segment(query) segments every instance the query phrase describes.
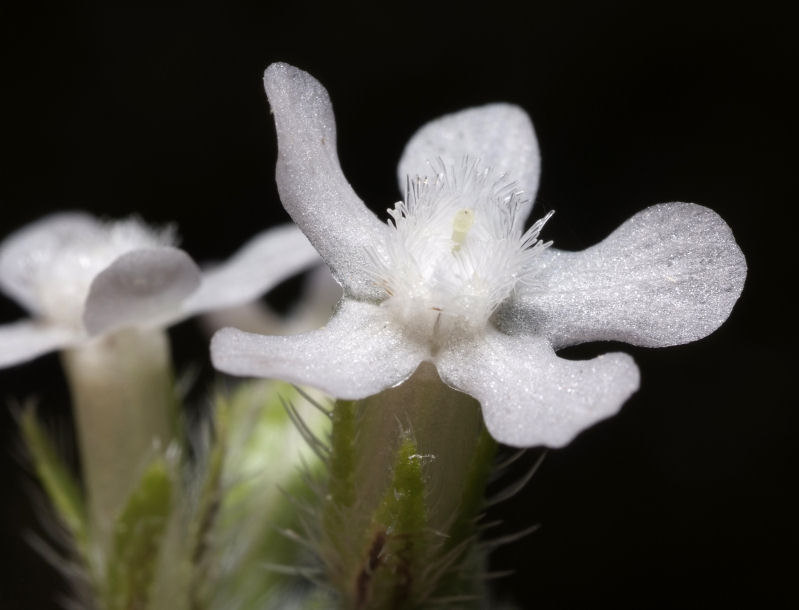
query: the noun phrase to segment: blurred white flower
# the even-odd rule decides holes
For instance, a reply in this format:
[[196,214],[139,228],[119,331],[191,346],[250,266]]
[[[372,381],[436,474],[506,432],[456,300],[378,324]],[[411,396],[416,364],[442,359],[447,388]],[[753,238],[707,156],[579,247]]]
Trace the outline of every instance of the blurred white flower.
[[216,368],[233,374],[271,377],[314,386],[342,399],[361,399],[402,382],[425,360],[434,363],[443,382],[480,400],[488,430],[498,441],[517,446],[562,446],[592,423],[614,414],[639,385],[639,371],[629,355],[612,352],[584,362],[559,359],[554,350],[587,341],[614,340],[654,347],[687,343],[711,333],[727,318],[742,289],[747,263],[725,222],[710,209],[690,203],[660,204],[636,214],[598,245],[581,252],[557,251],[537,239],[546,217],[524,232],[539,180],[539,153],[533,127],[524,111],[509,104],[492,104],[445,116],[422,127],[408,143],[399,165],[400,185],[406,187],[406,199],[389,211],[394,223],[382,224],[355,194],[342,173],[337,157],[334,114],[326,91],[311,75],[285,64],[274,64],[266,71],[265,83],[280,141],[276,180],[284,206],[319,252],[345,290],[338,309],[325,328],[292,337],[267,337],[225,328],[214,337],[211,354]]
[[316,329],[327,321],[342,295],[341,287],[332,277],[326,266],[318,259],[320,264],[309,270],[304,279],[299,299],[285,314],[277,312],[262,300],[254,300],[233,307],[213,310],[201,315],[198,319],[203,329],[209,337],[222,328],[229,326],[250,332],[274,335],[290,335]]
[[155,230],[136,220],[102,222],[86,213],[72,212],[51,215],[20,229],[0,243],[0,288],[32,313],[32,319],[0,326],[0,367],[12,366],[53,350],[76,346],[95,337],[128,327],[165,327],[198,313],[243,303],[254,299],[281,281],[318,261],[318,255],[296,226],[288,225],[275,228],[256,236],[225,264],[203,273],[185,252],[173,246],[174,236],[170,230]]

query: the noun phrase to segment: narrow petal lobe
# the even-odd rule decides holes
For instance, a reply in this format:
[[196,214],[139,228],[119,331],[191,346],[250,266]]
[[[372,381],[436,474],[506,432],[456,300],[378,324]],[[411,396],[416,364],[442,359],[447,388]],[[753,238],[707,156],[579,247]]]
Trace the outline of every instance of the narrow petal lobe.
[[82,335],[77,331],[64,326],[51,325],[25,320],[0,326],[0,368],[10,367],[33,359],[46,353],[76,344],[81,341]]
[[322,329],[294,336],[269,336],[247,333],[231,328],[222,329],[214,336],[211,346],[212,361],[216,368],[229,374],[280,379],[318,388],[341,399],[358,399],[367,397],[399,383],[411,375],[423,358],[420,348],[408,341],[400,331],[388,323],[385,311],[378,306],[344,299],[339,310]]
[[380,293],[363,271],[368,260],[366,247],[381,240],[386,227],[362,202],[344,177],[337,155],[335,119],[328,93],[319,82],[306,72],[278,62],[267,69],[264,78],[265,87],[274,116],[278,139],[278,156],[276,179],[281,200],[287,211],[317,249],[347,293],[360,299],[379,299]]
[[567,444],[580,432],[598,421],[615,414],[639,385],[638,369],[630,356],[620,353],[605,354],[589,361],[572,361],[558,358],[547,341],[539,337],[509,336],[494,332],[482,339],[454,345],[439,354],[436,365],[443,381],[455,388],[473,396],[481,402],[487,429],[496,440],[515,447],[547,446],[561,447]]
[[540,154],[534,129],[528,115],[520,108],[511,104],[498,103],[468,109],[441,117],[422,126],[407,143],[398,167],[399,188],[404,191],[407,177],[430,176],[434,169],[429,165],[440,159],[447,167],[459,164],[466,157],[481,161],[480,165],[491,169],[494,176],[506,175],[507,181],[516,181],[527,205],[519,212],[523,219],[529,214],[538,186],[540,171]]
[[185,317],[213,309],[231,307],[251,301],[286,279],[320,261],[319,255],[298,227],[294,225],[284,225],[263,232],[252,239],[224,264],[203,273],[202,282],[198,290],[189,296],[183,304],[183,313]]

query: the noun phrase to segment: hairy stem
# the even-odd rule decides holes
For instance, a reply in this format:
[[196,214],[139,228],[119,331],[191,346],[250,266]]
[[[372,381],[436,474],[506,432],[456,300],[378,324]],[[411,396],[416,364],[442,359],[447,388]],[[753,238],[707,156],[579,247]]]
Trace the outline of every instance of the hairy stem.
[[321,554],[330,583],[338,590],[343,607],[364,610],[374,608],[421,608],[443,596],[462,595],[464,600],[482,597],[474,574],[483,568],[480,558],[475,556],[476,524],[496,446],[485,430],[478,402],[442,383],[432,365],[424,364],[406,383],[359,402],[338,402],[334,414],[326,502],[322,517]]

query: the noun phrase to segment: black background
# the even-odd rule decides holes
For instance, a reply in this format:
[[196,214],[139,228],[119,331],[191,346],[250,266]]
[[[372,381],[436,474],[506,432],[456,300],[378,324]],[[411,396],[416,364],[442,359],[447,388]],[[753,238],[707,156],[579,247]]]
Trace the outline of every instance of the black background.
[[[726,3],[552,2],[519,6],[493,2],[475,6],[305,4],[218,2],[156,3],[27,3],[24,12],[0,7],[0,236],[53,210],[82,208],[110,218],[137,213],[153,223],[178,222],[184,247],[199,261],[223,258],[259,229],[286,220],[274,187],[275,138],[261,84],[262,71],[271,61],[286,61],[309,71],[327,87],[336,106],[342,167],[361,197],[379,212],[398,199],[394,167],[407,137],[423,122],[449,111],[491,101],[517,102],[534,117],[544,162],[537,211],[558,210],[545,232],[559,247],[578,249],[595,243],[636,211],[659,201],[693,201],[714,208],[730,225],[750,264],[746,288],[728,322],[717,333],[693,345],[661,350],[630,349],[642,371],[642,388],[616,417],[589,430],[567,449],[550,453],[537,477],[519,496],[496,511],[508,531],[541,521],[541,531],[494,554],[495,569],[516,568],[516,575],[496,583],[496,592],[526,608],[635,608],[780,607],[796,600],[797,480],[794,319],[797,110],[797,47],[795,22],[766,3]],[[39,531],[17,455],[14,427],[8,409],[2,409],[0,521],[0,608],[51,608],[64,585],[22,539],[25,531]],[[43,410],[66,425],[69,409],[57,356],[0,372],[0,400],[38,396]],[[174,329],[178,366],[207,365],[205,341],[191,321]],[[25,315],[11,300],[0,300],[0,323]],[[621,347],[595,344],[566,353],[579,358]],[[290,298],[291,286],[277,291],[276,301]]]

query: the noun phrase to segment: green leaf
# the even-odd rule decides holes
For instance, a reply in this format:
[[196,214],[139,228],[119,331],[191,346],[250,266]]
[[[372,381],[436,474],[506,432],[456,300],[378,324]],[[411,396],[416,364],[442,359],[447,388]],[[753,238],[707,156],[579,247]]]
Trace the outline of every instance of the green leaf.
[[395,608],[414,607],[421,572],[426,568],[425,556],[431,554],[429,534],[426,529],[428,518],[425,502],[426,493],[423,466],[426,456],[419,455],[417,445],[410,433],[406,432],[396,453],[391,483],[376,513],[368,546],[363,555],[363,562],[356,578],[355,591],[355,603],[357,608]]
[[412,533],[420,532],[426,527],[427,517],[425,499],[426,489],[423,472],[423,465],[430,457],[419,455],[417,445],[410,432],[405,432],[395,458],[392,481],[375,515],[376,523],[384,528],[399,532]]
[[222,478],[228,445],[229,407],[225,400],[219,397],[215,411],[215,426],[209,453],[203,463],[201,488],[195,511],[192,515],[188,533],[188,542],[186,551],[190,573],[187,594],[190,608],[196,609],[209,607],[213,580],[210,575],[213,552],[209,539],[216,522],[222,497]]
[[113,534],[113,544],[107,564],[108,568],[105,597],[107,610],[143,610],[147,608],[154,575],[158,564],[163,535],[167,524],[172,502],[173,485],[166,461],[162,458],[156,458],[148,467],[115,524]]
[[86,558],[88,545],[88,528],[86,510],[82,493],[79,485],[73,474],[59,455],[52,442],[38,420],[35,405],[29,404],[22,409],[19,420],[20,428],[36,474],[58,517],[71,535],[79,552]]

